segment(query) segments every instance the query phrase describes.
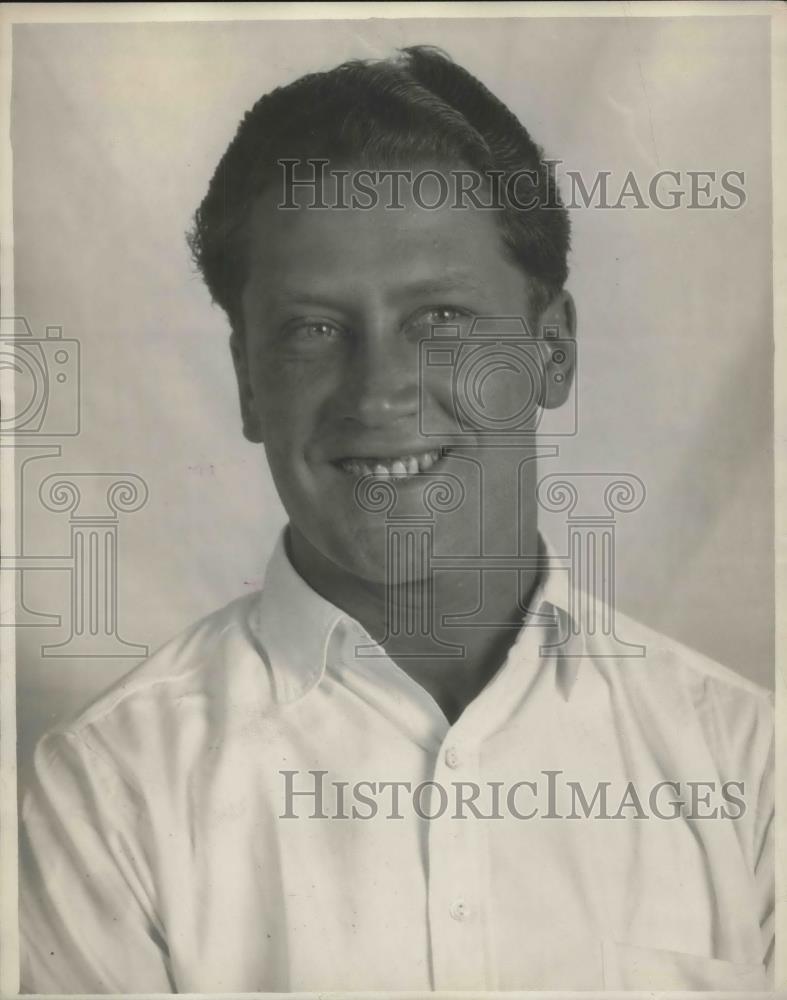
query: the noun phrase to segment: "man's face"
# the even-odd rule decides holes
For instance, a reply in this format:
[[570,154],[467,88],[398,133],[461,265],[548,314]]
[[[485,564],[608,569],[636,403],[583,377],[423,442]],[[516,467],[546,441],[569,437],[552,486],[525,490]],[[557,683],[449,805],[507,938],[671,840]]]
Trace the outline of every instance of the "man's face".
[[[405,209],[375,209],[278,210],[273,196],[259,200],[249,222],[249,277],[242,296],[242,330],[234,346],[246,436],[264,443],[271,471],[300,550],[310,550],[366,580],[385,581],[385,512],[365,510],[356,493],[360,479],[372,476],[396,490],[396,514],[423,514],[424,485],[446,472],[466,486],[462,509],[442,519],[440,546],[442,553],[464,555],[480,526],[479,463],[487,485],[483,504],[501,504],[500,517],[517,517],[502,495],[517,456],[499,449],[485,449],[486,430],[460,429],[475,463],[450,452],[460,428],[454,406],[452,370],[422,364],[422,342],[436,325],[458,326],[460,337],[468,337],[474,316],[530,316],[530,285],[524,274],[505,257],[495,213],[473,208],[427,210],[404,198]],[[523,393],[533,393],[516,372],[493,372],[483,391],[503,413],[519,410]]]

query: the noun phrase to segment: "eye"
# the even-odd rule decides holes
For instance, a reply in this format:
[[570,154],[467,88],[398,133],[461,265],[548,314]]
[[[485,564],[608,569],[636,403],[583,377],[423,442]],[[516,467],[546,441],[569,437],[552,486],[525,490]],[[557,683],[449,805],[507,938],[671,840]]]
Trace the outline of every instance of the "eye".
[[317,318],[304,318],[293,321],[286,326],[285,331],[288,337],[300,342],[313,343],[328,343],[341,338],[344,332],[342,328],[331,321]]
[[448,305],[438,305],[419,310],[412,318],[410,322],[421,327],[461,323],[471,318],[471,313],[465,309]]
[[464,310],[449,306],[437,306],[426,311],[425,318],[428,322],[435,324],[443,324],[454,323],[468,316],[468,313]]
[[431,337],[433,329],[440,327],[458,327],[460,335],[467,331],[473,319],[473,314],[465,308],[442,304],[435,306],[430,306],[420,310],[408,321],[407,326],[412,336],[420,338]]

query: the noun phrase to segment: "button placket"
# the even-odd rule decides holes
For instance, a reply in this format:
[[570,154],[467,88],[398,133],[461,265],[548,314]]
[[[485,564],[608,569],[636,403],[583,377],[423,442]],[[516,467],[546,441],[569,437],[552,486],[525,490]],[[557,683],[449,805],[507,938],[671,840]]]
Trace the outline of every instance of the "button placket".
[[465,743],[449,736],[436,759],[434,781],[443,785],[447,793],[448,806],[443,815],[429,823],[429,914],[434,989],[486,989],[486,936],[482,918],[483,888],[478,874],[486,868],[478,856],[486,837],[479,837],[478,824],[483,821],[464,811],[465,818],[456,818],[457,798],[455,783],[459,781],[478,781],[477,752]]
[[[429,912],[433,989],[440,990],[498,990],[498,971],[494,956],[489,896],[490,874],[489,835],[491,820],[479,819],[464,809],[467,818],[436,821],[430,824],[429,849]],[[530,699],[545,675],[541,668],[545,661],[539,650],[544,628],[535,624],[520,633],[497,674],[448,731],[436,760],[434,781],[447,783],[476,782],[481,788],[479,799],[483,803],[488,788],[482,780],[479,750],[481,743],[491,735],[500,731],[525,696]]]

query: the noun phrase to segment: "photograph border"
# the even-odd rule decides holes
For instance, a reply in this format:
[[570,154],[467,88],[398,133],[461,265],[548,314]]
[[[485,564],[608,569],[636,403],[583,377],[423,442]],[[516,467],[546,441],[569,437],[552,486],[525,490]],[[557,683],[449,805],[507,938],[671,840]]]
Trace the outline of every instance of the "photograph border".
[[[10,136],[12,75],[12,31],[14,24],[366,19],[481,18],[701,17],[751,16],[771,19],[771,124],[773,223],[774,394],[775,608],[776,658],[774,675],[776,708],[776,991],[787,990],[787,818],[785,786],[787,771],[787,677],[784,670],[787,645],[787,398],[787,191],[775,180],[787,177],[787,123],[783,111],[787,88],[787,6],[773,2],[592,3],[389,3],[227,3],[39,4],[9,3],[0,8],[0,70],[2,82],[2,137],[0,149],[0,284],[3,315],[14,316],[14,294],[12,168]],[[18,994],[18,891],[15,640],[13,628],[0,627],[0,932],[0,996]],[[13,447],[0,448],[0,482],[2,486],[2,517],[0,521],[0,548],[14,552],[15,495]],[[0,605],[3,616],[13,611],[15,574],[6,572],[1,578]],[[7,370],[0,373],[0,393],[9,409],[13,408],[13,378]],[[333,993],[242,994],[257,996],[337,996]],[[586,997],[588,993],[559,992],[548,995]],[[379,992],[365,992],[354,996],[388,996]],[[516,991],[516,995],[531,996],[537,991]],[[635,995],[655,995],[638,990]]]

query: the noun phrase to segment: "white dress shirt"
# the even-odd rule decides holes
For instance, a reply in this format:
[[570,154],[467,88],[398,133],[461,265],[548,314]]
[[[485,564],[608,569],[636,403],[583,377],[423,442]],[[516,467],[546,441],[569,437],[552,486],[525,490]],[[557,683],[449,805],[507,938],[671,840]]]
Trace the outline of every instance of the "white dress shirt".
[[[359,625],[311,590],[293,569],[280,542],[260,593],[240,598],[171,641],[79,715],[41,740],[23,810],[21,888],[23,989],[42,993],[314,991],[335,990],[765,989],[773,934],[773,721],[769,693],[693,651],[618,614],[618,634],[646,648],[643,658],[615,659],[605,635],[574,635],[559,657],[547,647],[573,627],[559,573],[548,576],[502,667],[452,726],[431,696],[371,642]],[[577,806],[577,786],[592,808],[588,819]],[[603,781],[607,801],[591,801]]]

